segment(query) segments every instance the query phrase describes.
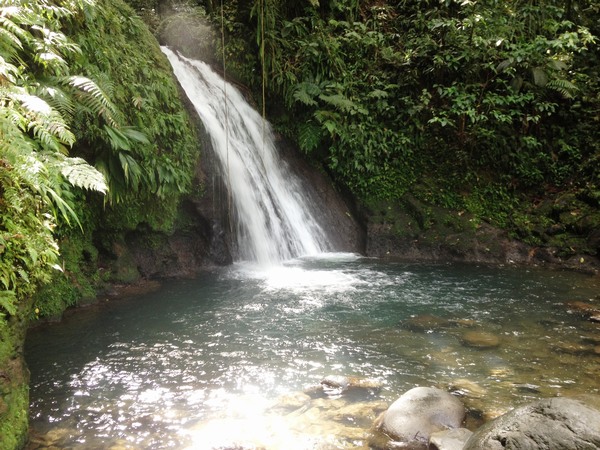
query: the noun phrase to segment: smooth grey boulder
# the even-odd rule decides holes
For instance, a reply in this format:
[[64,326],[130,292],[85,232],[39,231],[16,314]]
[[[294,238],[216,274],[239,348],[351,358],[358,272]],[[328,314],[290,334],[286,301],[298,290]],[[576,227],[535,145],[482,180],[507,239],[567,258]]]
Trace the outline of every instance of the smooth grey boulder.
[[600,450],[600,412],[576,400],[565,398],[552,398],[537,401],[517,408],[497,418],[483,426],[473,434],[466,443],[463,450]]
[[410,448],[426,448],[431,434],[440,431],[460,427],[465,416],[465,408],[461,401],[447,392],[440,389],[429,387],[417,387],[408,391],[395,401],[382,416],[377,424],[382,431],[395,440],[410,445]]

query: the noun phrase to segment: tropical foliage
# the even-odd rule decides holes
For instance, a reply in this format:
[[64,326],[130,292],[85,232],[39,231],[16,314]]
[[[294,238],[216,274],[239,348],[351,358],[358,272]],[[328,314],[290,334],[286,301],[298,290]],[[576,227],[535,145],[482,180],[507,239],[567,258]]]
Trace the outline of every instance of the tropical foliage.
[[[144,199],[159,198],[167,205],[176,205],[175,199],[190,188],[193,166],[198,154],[187,116],[181,108],[178,92],[170,74],[170,68],[148,30],[127,5],[119,2],[99,1],[87,17],[70,28],[71,35],[82,51],[80,56],[73,61],[74,68],[97,80],[102,89],[119,108],[119,115],[111,114],[115,123],[99,122],[93,109],[86,108],[79,111],[77,120],[74,124],[74,132],[78,139],[77,151],[106,176],[110,190],[108,199],[111,204],[127,203],[127,209],[133,209],[135,201],[140,204],[140,221],[147,219],[143,203]],[[140,42],[147,42],[147,48],[140,48]]]
[[63,21],[72,19],[75,13],[90,5],[72,2],[56,3],[24,1],[5,2],[0,9],[0,133],[0,176],[1,180],[0,225],[0,252],[2,256],[0,267],[0,314],[16,314],[16,301],[22,290],[29,295],[37,282],[47,279],[49,267],[57,267],[58,248],[52,233],[58,220],[79,222],[73,208],[74,187],[106,193],[107,187],[103,175],[80,158],[67,156],[75,138],[68,125],[75,108],[76,98],[100,114],[106,98],[91,79],[71,75],[66,59],[80,51],[61,31]]
[[600,12],[596,3],[584,0],[533,2],[529,0],[492,1],[448,0],[406,0],[399,2],[341,0],[292,2],[284,0],[234,1],[236,14],[230,14],[228,49],[236,49],[241,35],[255,51],[245,51],[236,64],[255,54],[254,62],[234,71],[253,85],[260,103],[262,84],[268,88],[267,108],[275,111],[279,129],[295,139],[303,149],[366,203],[381,199],[396,201],[409,192],[428,203],[469,211],[478,217],[508,228],[523,228],[522,214],[529,214],[545,193],[572,192],[593,210],[599,208],[599,118],[598,27]]
[[[168,231],[173,225],[180,196],[190,189],[195,161],[198,155],[197,145],[168,65],[153,36],[128,6],[117,0],[6,0],[0,3],[0,433],[0,448],[20,448],[27,429],[27,382],[20,361],[25,330],[30,318],[60,315],[65,308],[85,297],[94,297],[96,285],[100,280],[98,265],[99,246],[103,250],[111,247],[111,239],[122,240],[124,233],[139,226]],[[52,279],[45,291],[38,288]]]

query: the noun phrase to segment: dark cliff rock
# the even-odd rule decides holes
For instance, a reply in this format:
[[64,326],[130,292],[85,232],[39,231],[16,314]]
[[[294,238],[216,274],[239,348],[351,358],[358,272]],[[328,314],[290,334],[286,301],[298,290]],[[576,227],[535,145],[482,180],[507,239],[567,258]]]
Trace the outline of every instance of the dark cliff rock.
[[398,260],[449,262],[449,261],[483,263],[495,265],[502,264],[513,264],[536,265],[577,270],[594,274],[600,273],[600,259],[594,255],[577,253],[566,256],[559,247],[529,245],[509,235],[507,231],[495,227],[483,221],[476,220],[465,213],[421,204],[418,200],[407,196],[403,201],[395,204],[381,203],[368,206],[363,213],[368,219],[366,235],[366,255],[375,257]]

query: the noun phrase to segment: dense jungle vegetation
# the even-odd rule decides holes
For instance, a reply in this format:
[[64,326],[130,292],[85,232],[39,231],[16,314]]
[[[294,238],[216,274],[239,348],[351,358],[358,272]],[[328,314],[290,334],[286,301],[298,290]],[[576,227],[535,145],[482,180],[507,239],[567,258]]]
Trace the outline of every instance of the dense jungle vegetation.
[[[572,0],[409,0],[399,1],[317,0],[293,1],[281,0],[225,1],[224,10],[217,1],[154,3],[138,0],[137,7],[147,13],[153,10],[176,14],[162,24],[162,35],[171,36],[178,18],[190,24],[204,17],[225,29],[224,45],[215,56],[225,61],[226,72],[251,87],[256,100],[280,132],[294,139],[309,157],[325,168],[339,184],[347,187],[380,220],[394,221],[395,204],[404,209],[418,207],[421,231],[439,220],[429,206],[454,209],[457,228],[462,226],[460,216],[469,217],[472,225],[487,221],[534,245],[556,246],[563,257],[578,253],[598,254],[600,218],[600,78],[599,63],[600,7],[597,2]],[[192,54],[203,46],[180,35],[174,40]]]
[[[130,0],[138,15],[120,0],[1,0],[0,7],[0,419],[1,448],[18,448],[27,430],[26,368],[19,362],[25,330],[30,320],[58,315],[67,307],[94,295],[101,282],[136,278],[129,268],[101,268],[100,255],[116,257],[127,230],[171,231],[176,221],[180,197],[202,189],[193,182],[198,145],[166,63],[151,32],[194,56],[199,54],[225,69],[226,75],[245,85],[279,132],[293,139],[314,163],[328,172],[340,187],[352,193],[375,221],[398,223],[397,210],[413,210],[420,232],[440,221],[457,228],[488,222],[531,244],[557,247],[560,255],[599,255],[600,243],[600,4],[590,0],[406,0],[402,1],[314,0]],[[451,211],[442,218],[435,214],[436,207]]]
[[144,227],[150,230],[168,230],[174,225],[179,197],[192,189],[192,177],[198,154],[197,144],[168,65],[151,33],[130,7],[118,0],[5,0],[0,3],[0,416],[0,449],[18,448],[27,432],[27,371],[21,359],[25,330],[31,319],[60,315],[64,309],[83,298],[95,296],[95,290],[102,281],[125,279],[131,275],[115,270],[101,271],[97,255],[102,251],[109,257],[128,230]]

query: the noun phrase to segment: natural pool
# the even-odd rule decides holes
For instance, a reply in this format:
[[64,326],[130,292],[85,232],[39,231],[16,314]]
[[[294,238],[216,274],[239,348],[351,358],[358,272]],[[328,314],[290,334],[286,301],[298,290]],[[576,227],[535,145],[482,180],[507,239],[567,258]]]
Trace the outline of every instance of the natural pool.
[[[209,272],[193,280],[166,282],[156,292],[105,303],[72,313],[61,323],[30,330],[25,351],[31,371],[32,448],[106,449],[143,448],[220,448],[313,449],[368,448],[369,427],[377,414],[406,390],[416,386],[438,386],[460,394],[470,410],[470,426],[531,399],[558,395],[576,396],[600,393],[600,326],[571,311],[564,303],[575,300],[598,304],[599,279],[580,274],[519,267],[494,268],[474,265],[439,265],[384,262],[348,254],[330,254],[319,257],[294,260],[280,267],[263,268],[242,264]],[[328,374],[370,379],[378,388],[351,391],[338,395],[325,395],[318,385]]]

